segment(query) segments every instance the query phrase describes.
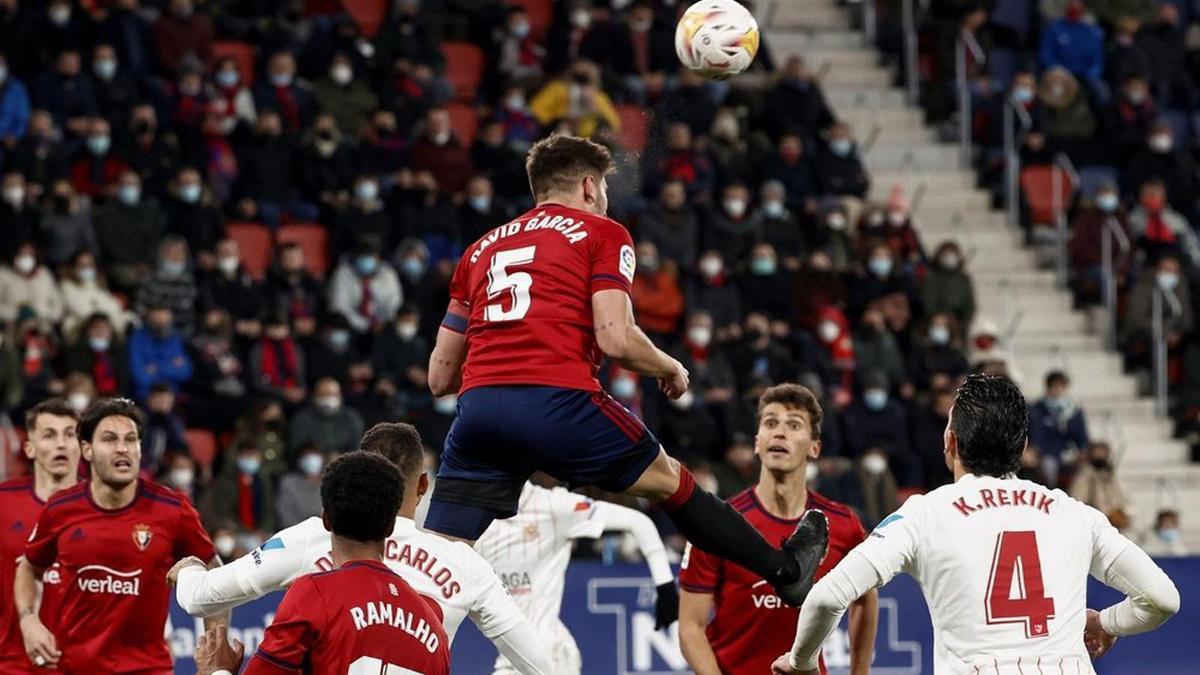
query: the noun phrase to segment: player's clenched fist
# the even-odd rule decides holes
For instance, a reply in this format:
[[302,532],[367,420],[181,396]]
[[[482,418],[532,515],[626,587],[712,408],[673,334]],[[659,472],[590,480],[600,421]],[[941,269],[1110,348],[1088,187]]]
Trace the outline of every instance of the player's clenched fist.
[[792,666],[790,654],[786,653],[776,660],[772,665],[772,675],[819,675],[819,669],[803,670],[799,670]]
[[52,669],[56,667],[61,656],[61,652],[57,649],[55,636],[45,627],[36,613],[31,613],[21,617],[20,626],[24,641],[25,650],[31,662],[40,667]]
[[1100,622],[1100,612],[1088,608],[1086,615],[1086,620],[1084,637],[1085,645],[1091,659],[1095,660],[1105,655],[1115,643],[1117,638],[1105,631]]
[[238,640],[228,641],[227,636],[227,630],[225,624],[219,624],[198,637],[195,651],[195,661],[199,675],[208,675],[215,671],[224,670],[236,672],[240,666],[244,655],[244,645]]
[[673,360],[674,373],[666,377],[659,378],[659,385],[664,394],[673,400],[681,397],[687,390],[689,386],[689,373],[685,367],[677,360]]

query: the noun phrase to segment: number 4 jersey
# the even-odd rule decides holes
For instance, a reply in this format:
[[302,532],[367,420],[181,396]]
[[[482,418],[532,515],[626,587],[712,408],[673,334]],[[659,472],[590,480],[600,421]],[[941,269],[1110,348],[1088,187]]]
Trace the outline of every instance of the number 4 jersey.
[[591,299],[593,293],[607,289],[630,291],[635,271],[635,257],[631,236],[621,224],[599,215],[554,204],[543,204],[506,224],[497,227],[468,248],[459,262],[450,286],[451,307],[443,327],[467,334],[468,354],[463,371],[462,392],[474,387],[492,385],[539,385],[591,391],[601,388],[596,376],[601,354],[595,343]]
[[866,557],[883,584],[902,571],[911,574],[920,583],[929,606],[935,637],[935,673],[1093,673],[1082,638],[1085,624],[1087,578],[1090,573],[1105,582],[1108,569],[1132,543],[1111,526],[1103,514],[1063,493],[1029,481],[967,475],[956,483],[909,499],[899,510],[881,522],[856,552]]

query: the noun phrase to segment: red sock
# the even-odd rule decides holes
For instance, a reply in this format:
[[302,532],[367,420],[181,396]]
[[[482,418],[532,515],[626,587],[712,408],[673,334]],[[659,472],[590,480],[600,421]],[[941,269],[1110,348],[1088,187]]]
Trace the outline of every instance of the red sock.
[[685,504],[690,498],[696,489],[696,484],[693,476],[687,468],[680,466],[680,479],[679,484],[676,490],[670,497],[659,504],[660,507],[666,510],[674,510],[679,508]]

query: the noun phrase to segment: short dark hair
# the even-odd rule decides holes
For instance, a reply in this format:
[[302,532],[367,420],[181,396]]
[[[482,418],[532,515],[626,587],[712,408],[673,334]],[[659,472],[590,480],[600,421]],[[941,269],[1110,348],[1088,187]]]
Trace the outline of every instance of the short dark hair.
[[816,395],[807,387],[792,383],[784,383],[768,387],[759,398],[757,415],[761,418],[763,411],[767,405],[774,403],[782,404],[788,410],[800,410],[807,413],[810,426],[810,435],[813,440],[821,440],[821,426],[823,415],[822,407]]
[[1050,372],[1046,375],[1045,382],[1045,386],[1048,390],[1051,387],[1059,385],[1070,385],[1070,379],[1063,371],[1055,370]]
[[530,149],[526,163],[528,178],[535,199],[540,200],[553,190],[566,190],[590,172],[599,178],[614,170],[615,166],[610,150],[588,139],[562,134],[555,134],[538,142]]
[[392,533],[403,494],[402,478],[398,468],[381,455],[356,450],[334,460],[325,470],[320,490],[324,518],[335,535],[361,542],[381,541]]
[[68,404],[66,400],[60,397],[54,397],[42,401],[27,410],[24,417],[25,428],[28,435],[32,435],[40,415],[47,415],[72,418],[78,424],[80,418],[78,412]]
[[139,438],[143,436],[144,418],[143,414],[134,402],[126,398],[101,398],[92,403],[82,415],[77,436],[82,441],[91,443],[96,429],[101,421],[107,417],[116,416],[126,417],[135,423]]
[[957,391],[951,415],[950,426],[956,437],[958,452],[964,467],[973,474],[1000,477],[1013,473],[1018,469],[1026,444],[1028,421],[1028,408],[1024,397],[1018,387],[1006,377],[976,373],[969,375]]
[[384,422],[372,426],[361,439],[359,449],[362,451],[379,455],[397,467],[405,480],[422,470],[424,455],[424,446],[419,433],[412,424]]

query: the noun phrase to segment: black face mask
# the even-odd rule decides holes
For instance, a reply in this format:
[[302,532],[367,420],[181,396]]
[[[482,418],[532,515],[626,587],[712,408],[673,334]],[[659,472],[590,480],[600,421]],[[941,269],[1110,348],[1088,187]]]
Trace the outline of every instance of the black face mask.
[[1108,460],[1104,458],[1094,458],[1089,461],[1093,467],[1098,470],[1104,470],[1108,468],[1109,464]]

